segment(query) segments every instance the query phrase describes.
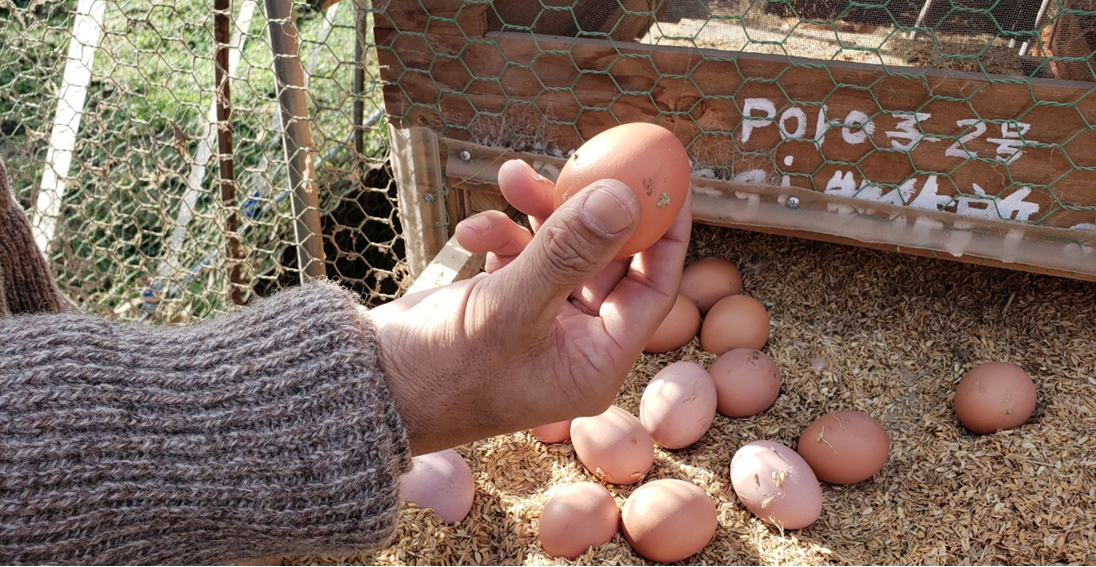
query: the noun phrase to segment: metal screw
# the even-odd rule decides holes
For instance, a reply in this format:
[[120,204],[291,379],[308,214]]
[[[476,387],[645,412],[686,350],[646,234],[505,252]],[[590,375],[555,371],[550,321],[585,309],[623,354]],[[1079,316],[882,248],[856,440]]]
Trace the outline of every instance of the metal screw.
[[435,199],[435,195],[432,193],[426,193],[423,198],[426,203],[430,204],[434,203]]
[[471,157],[471,153],[467,150],[463,150],[459,153],[459,157],[461,161],[466,162],[470,161],[472,156]]
[[798,197],[794,196],[789,196],[786,201],[786,207],[793,209],[798,208],[800,202]]

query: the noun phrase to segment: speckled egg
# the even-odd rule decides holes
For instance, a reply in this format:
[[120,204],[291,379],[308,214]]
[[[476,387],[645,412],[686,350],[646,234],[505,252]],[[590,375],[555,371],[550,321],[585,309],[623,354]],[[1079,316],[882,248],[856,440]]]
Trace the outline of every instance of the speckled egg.
[[730,467],[732,486],[740,501],[756,516],[769,524],[789,530],[799,529],[814,523],[820,516],[822,508],[822,494],[819,482],[809,465],[799,454],[782,444],[774,441],[760,440],[743,445],[733,456]]
[[833,484],[851,484],[865,480],[882,470],[888,459],[890,447],[889,437],[881,424],[869,415],[855,411],[840,411],[824,415],[816,419],[805,428],[798,441],[797,451],[810,466],[818,479]]

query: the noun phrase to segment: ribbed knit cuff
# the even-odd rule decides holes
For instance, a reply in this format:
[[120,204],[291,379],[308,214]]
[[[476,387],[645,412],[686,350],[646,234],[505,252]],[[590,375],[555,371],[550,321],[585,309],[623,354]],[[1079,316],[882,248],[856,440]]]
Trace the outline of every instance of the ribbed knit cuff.
[[0,563],[223,563],[251,557],[305,553],[330,555],[368,551],[384,545],[395,531],[399,476],[411,467],[407,436],[378,364],[372,325],[358,313],[355,297],[332,284],[311,284],[273,296],[235,313],[186,328],[151,328],[78,315],[43,315],[0,319]]

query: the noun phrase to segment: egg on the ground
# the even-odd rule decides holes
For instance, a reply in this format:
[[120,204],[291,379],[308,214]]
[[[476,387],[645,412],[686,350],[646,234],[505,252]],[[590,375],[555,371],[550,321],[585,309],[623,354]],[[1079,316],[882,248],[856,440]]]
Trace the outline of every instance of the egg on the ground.
[[745,347],[760,350],[768,341],[770,330],[770,319],[766,308],[757,300],[746,295],[739,294],[725,297],[712,306],[703,321],[700,334],[702,349],[718,356],[732,349]]
[[470,512],[474,497],[475,487],[471,469],[461,455],[451,449],[414,457],[412,469],[400,477],[400,494],[405,500],[422,508],[432,509],[445,522],[458,522],[464,519]]
[[743,445],[733,456],[730,467],[732,487],[739,499],[751,513],[769,524],[788,530],[800,529],[814,523],[820,516],[822,508],[822,497],[821,486],[809,465],[799,454],[782,444],[774,441],[760,440]]
[[678,295],[671,310],[659,326],[643,350],[649,353],[663,353],[673,351],[687,344],[696,336],[701,324],[700,312],[692,301],[682,295]]
[[650,435],[639,419],[629,412],[617,406],[611,406],[608,410],[596,416],[575,418],[571,426],[571,441],[580,462],[601,481],[613,484],[633,484],[639,482],[653,466],[654,456],[654,445]]
[[564,420],[535,427],[530,430],[530,434],[541,442],[547,444],[554,444],[564,442],[570,440],[570,432],[571,420]]
[[1035,411],[1037,402],[1037,390],[1030,376],[1022,369],[1012,364],[1001,362],[987,362],[979,365],[967,372],[956,387],[953,404],[956,416],[965,427],[974,433],[985,434],[1018,427],[1028,421]]
[[716,506],[707,493],[692,483],[675,479],[659,479],[644,484],[636,489],[626,501],[622,511],[622,525],[625,539],[638,554],[652,561],[667,563],[683,560],[701,551],[712,541],[718,524]]
[[888,459],[890,448],[889,436],[881,424],[871,416],[857,411],[839,411],[824,415],[816,419],[805,428],[798,440],[797,451],[807,462],[819,480],[833,484],[847,485],[865,480],[882,470]]
[[650,381],[643,392],[640,404],[640,420],[650,433],[654,443],[667,449],[680,449],[696,443],[707,432],[716,414],[716,388],[709,373],[698,364],[687,361],[678,361],[667,366],[658,372]]
[[679,289],[680,294],[690,299],[698,308],[702,315],[707,313],[716,302],[728,296],[741,293],[743,288],[741,274],[735,265],[728,260],[718,257],[708,257],[696,261],[688,265],[683,271]]
[[579,482],[562,487],[555,491],[546,504],[541,514],[539,524],[539,537],[545,552],[554,557],[577,558],[593,546],[604,544],[612,539],[619,529],[620,511],[612,495],[602,486],[592,482]]
[[766,354],[753,348],[744,347],[731,350],[719,356],[709,369],[709,373],[714,383],[717,393],[717,408],[719,413],[728,417],[743,418],[759,414],[770,408],[779,396],[782,383],[782,375],[774,361]]

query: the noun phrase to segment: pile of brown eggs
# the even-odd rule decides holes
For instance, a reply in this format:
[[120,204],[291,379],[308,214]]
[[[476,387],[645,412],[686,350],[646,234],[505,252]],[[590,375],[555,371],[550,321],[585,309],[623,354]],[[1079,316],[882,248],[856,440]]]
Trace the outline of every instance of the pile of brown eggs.
[[[707,547],[717,528],[716,505],[703,489],[683,480],[663,479],[642,483],[654,463],[654,447],[677,451],[695,443],[707,433],[717,413],[730,418],[746,418],[768,410],[779,396],[782,383],[781,371],[762,350],[769,338],[769,317],[763,304],[742,293],[742,279],[735,265],[722,258],[706,258],[689,265],[684,271],[678,299],[645,350],[656,354],[680,349],[699,334],[702,348],[718,357],[708,369],[691,361],[676,361],[661,369],[648,383],[641,398],[638,417],[615,405],[600,415],[535,427],[530,433],[544,444],[571,442],[578,460],[602,483],[582,482],[557,488],[542,510],[538,533],[546,554],[575,559],[591,547],[610,541],[619,530],[637,553],[654,562],[671,562],[685,559]],[[760,439],[745,444],[734,453],[729,469],[732,488],[746,509],[764,521],[785,530],[801,529],[818,520],[822,510],[821,481],[840,486],[865,481],[886,465],[890,448],[889,435],[876,419],[858,411],[838,411],[818,417],[802,431],[795,450],[775,441]],[[990,433],[1023,425],[1035,410],[1036,388],[1027,373],[1012,364],[991,362],[970,369],[957,386],[954,402],[956,417],[973,433]],[[474,488],[470,471],[457,453],[451,450],[415,458],[415,469],[403,478],[403,497],[422,507],[434,508],[445,521],[461,521],[470,509]],[[605,486],[638,484],[621,509]]]

